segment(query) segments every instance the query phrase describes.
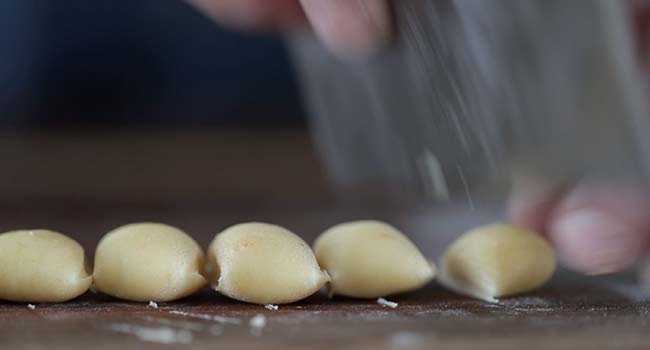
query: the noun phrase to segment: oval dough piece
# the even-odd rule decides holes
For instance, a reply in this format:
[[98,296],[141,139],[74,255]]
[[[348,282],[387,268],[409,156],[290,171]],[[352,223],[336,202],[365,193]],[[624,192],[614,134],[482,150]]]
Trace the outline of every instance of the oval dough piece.
[[550,279],[555,271],[556,263],[554,251],[547,241],[540,235],[525,229],[503,224],[495,224],[477,228],[466,233],[453,242],[444,254],[440,262],[440,274],[439,279],[441,283],[456,292],[491,302],[497,302],[497,298],[523,293],[540,287]]
[[83,248],[75,241],[64,235],[56,232],[45,230],[21,230],[0,234],[0,299],[21,302],[63,302],[74,298],[86,292],[91,284],[92,278],[88,272]]
[[156,223],[136,223],[119,227],[108,233],[102,238],[96,250],[94,272],[94,289],[119,298],[134,301],[170,301],[182,298],[192,294],[204,286],[206,281],[202,274],[204,263],[204,255],[202,250],[192,238],[180,229],[168,225]]
[[315,293],[329,280],[329,276],[321,270],[311,249],[300,237],[279,226],[263,223],[243,223],[231,227],[216,235],[208,250],[211,271],[210,276],[215,290],[229,297],[242,301],[259,304],[282,304],[294,302],[305,298]]
[[336,225],[322,233],[314,243],[314,250],[318,261],[331,277],[331,293],[352,297],[365,298],[375,298],[418,289],[430,282],[435,276],[435,266],[430,262],[426,260],[418,249],[407,237],[393,227],[385,223],[376,221],[358,221]]

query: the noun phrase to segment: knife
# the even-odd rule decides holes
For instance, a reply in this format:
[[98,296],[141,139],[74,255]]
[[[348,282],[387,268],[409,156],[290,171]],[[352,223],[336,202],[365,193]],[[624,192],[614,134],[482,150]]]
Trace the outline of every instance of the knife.
[[518,176],[544,177],[557,184],[567,184],[585,177],[597,177],[613,181],[647,181],[650,170],[650,128],[645,100],[645,86],[636,53],[627,2],[603,0],[411,0],[394,2],[395,41],[386,50],[366,60],[346,61],[331,54],[309,32],[291,35],[290,45],[302,85],[315,139],[329,173],[341,188],[374,188],[389,193],[413,193],[428,200],[445,201],[463,198],[470,202],[476,193],[505,193]]

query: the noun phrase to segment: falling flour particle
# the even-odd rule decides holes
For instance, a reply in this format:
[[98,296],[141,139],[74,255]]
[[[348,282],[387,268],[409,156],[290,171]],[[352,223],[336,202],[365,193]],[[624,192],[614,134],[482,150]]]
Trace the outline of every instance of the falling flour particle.
[[166,327],[153,328],[121,323],[111,324],[110,329],[115,332],[132,335],[142,341],[163,344],[188,344],[192,342],[193,338],[192,333],[186,330],[176,330]]
[[438,158],[434,154],[427,150],[417,159],[418,164],[417,164],[425,184],[425,189],[428,195],[438,200],[449,201],[450,197],[450,193],[446,178],[441,164]]
[[279,306],[277,305],[270,304],[266,304],[264,307],[269,310],[274,311],[278,310]]
[[250,319],[249,323],[250,327],[250,331],[253,336],[259,336],[261,335],[263,330],[266,325],[266,318],[263,314],[259,314]]
[[158,308],[158,304],[157,303],[153,301],[149,301],[148,307],[155,309],[157,309]]
[[219,316],[215,315],[203,314],[197,313],[193,313],[182,311],[177,311],[173,310],[168,312],[171,314],[179,315],[191,318],[213,321],[223,324],[239,325],[243,324],[241,320],[237,318]]
[[37,307],[33,304],[28,304],[27,307],[29,310],[35,310],[36,308]]
[[395,308],[398,306],[398,303],[387,300],[383,298],[378,298],[377,301],[378,304],[384,306],[384,307]]

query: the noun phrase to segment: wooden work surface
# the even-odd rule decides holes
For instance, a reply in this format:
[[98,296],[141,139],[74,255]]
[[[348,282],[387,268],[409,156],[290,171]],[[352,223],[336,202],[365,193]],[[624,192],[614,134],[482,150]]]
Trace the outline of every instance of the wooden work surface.
[[[157,310],[142,303],[126,303],[103,296],[88,295],[67,304],[39,305],[32,311],[23,304],[0,304],[0,349],[152,349],[156,348],[221,349],[251,349],[258,348],[281,349],[503,349],[629,349],[646,348],[650,342],[650,300],[638,296],[630,283],[619,282],[616,286],[577,283],[548,287],[530,295],[507,299],[498,304],[491,304],[450,294],[434,286],[415,293],[389,298],[399,304],[394,310],[369,301],[338,298],[330,300],[320,294],[296,304],[279,307],[277,311],[268,310],[260,306],[244,304],[225,299],[208,290],[183,301],[159,304]],[[266,326],[260,330],[250,326],[250,319],[259,314],[266,316]]]
[[[587,277],[561,272],[548,287],[527,295],[506,299],[498,304],[491,304],[448,293],[435,284],[415,293],[388,297],[399,304],[395,309],[380,306],[374,300],[328,299],[322,295],[316,295],[297,304],[282,306],[276,311],[229,300],[208,289],[187,299],[171,303],[159,303],[157,310],[142,303],[128,303],[105,296],[89,293],[71,302],[59,304],[37,304],[33,310],[22,304],[0,302],[0,349],[284,349],[533,349],[623,349],[650,348],[650,295],[637,288],[631,276]],[[129,193],[132,183],[112,182],[107,190],[97,189],[89,179],[80,179],[83,192],[75,196],[63,196],[76,183],[63,175],[74,171],[59,169],[51,172],[58,177],[46,180],[57,186],[50,194],[35,190],[22,198],[19,191],[30,187],[28,179],[52,164],[41,165],[34,157],[42,150],[52,149],[62,157],[65,151],[39,137],[31,145],[33,154],[11,163],[30,173],[23,177],[8,170],[12,183],[4,182],[0,188],[0,230],[43,227],[61,231],[80,241],[92,260],[93,249],[103,234],[116,226],[135,221],[161,221],[186,229],[204,248],[219,230],[238,222],[256,220],[281,224],[301,235],[310,243],[317,234],[331,225],[347,220],[373,218],[389,221],[408,233],[428,257],[435,260],[454,236],[466,229],[498,218],[498,211],[473,210],[463,205],[435,209],[418,207],[398,209],[375,202],[337,201],[327,194],[321,195],[326,187],[317,168],[304,171],[273,169],[264,173],[275,176],[273,182],[265,178],[260,182],[277,185],[269,191],[259,184],[246,193],[248,181],[257,182],[260,172],[251,170],[260,165],[270,166],[274,159],[289,155],[282,163],[317,167],[306,138],[286,139],[274,148],[274,142],[261,143],[270,158],[233,161],[240,170],[228,169],[227,176],[213,169],[211,177],[217,182],[232,181],[236,188],[219,183],[205,196],[200,196],[199,184],[178,184],[162,195],[150,196],[168,185],[164,182],[148,184]],[[264,315],[267,324],[262,329],[251,327],[250,320],[258,314]],[[151,166],[160,170],[168,159],[162,158]],[[118,165],[104,159],[102,167],[106,170]],[[204,181],[208,178],[188,172],[186,176]],[[184,172],[174,168],[174,181]],[[185,165],[206,161],[197,158]],[[139,161],[131,160],[130,166],[136,167]]]
[[[381,306],[373,300],[329,299],[322,295],[316,295],[297,304],[282,306],[276,311],[229,300],[208,289],[187,299],[171,303],[161,303],[156,310],[143,303],[129,303],[90,293],[72,302],[61,304],[39,304],[31,311],[26,304],[0,303],[0,349],[207,349],[301,349],[337,348],[360,349],[555,349],[642,348],[650,342],[650,298],[625,276],[610,278],[583,277],[563,272],[546,288],[528,295],[506,299],[498,304],[491,304],[448,293],[435,284],[415,293],[387,298],[400,304],[394,309]],[[305,203],[265,209],[258,206],[227,208],[205,204],[184,207],[108,205],[96,204],[84,207],[69,204],[66,210],[49,207],[27,210],[0,207],[0,211],[12,214],[5,222],[18,227],[27,220],[59,223],[54,226],[80,240],[90,253],[103,232],[121,223],[147,219],[169,222],[188,230],[205,248],[215,232],[235,222],[256,219],[285,224],[311,241],[315,234],[333,223],[359,217],[387,218],[386,214],[362,214],[353,210],[312,206]],[[460,227],[483,221],[485,217],[463,214],[465,220],[455,220],[449,212],[420,213],[386,219],[407,230],[428,256],[435,258],[451,238],[446,235]],[[249,324],[251,318],[259,314],[265,315],[267,323],[259,334]],[[423,234],[430,230],[441,235]],[[219,317],[231,318],[224,323]]]

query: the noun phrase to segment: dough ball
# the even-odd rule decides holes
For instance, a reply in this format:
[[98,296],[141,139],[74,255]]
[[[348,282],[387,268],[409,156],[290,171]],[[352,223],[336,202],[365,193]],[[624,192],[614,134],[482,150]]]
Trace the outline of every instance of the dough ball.
[[362,298],[375,298],[403,292],[411,291],[421,288],[433,279],[435,275],[435,266],[424,258],[416,246],[405,236],[395,228],[385,223],[376,221],[359,221],[336,225],[320,235],[313,246],[318,261],[331,277],[331,293],[341,295]]
[[259,304],[282,304],[294,302],[305,298],[316,292],[329,280],[329,276],[321,270],[311,249],[300,237],[279,226],[263,223],[243,223],[231,227],[218,234],[209,247],[210,274],[214,289],[227,296],[242,301]]
[[440,262],[440,274],[439,279],[442,284],[457,292],[487,301],[498,302],[497,298],[522,293],[533,290],[541,286],[551,278],[555,270],[556,262],[554,251],[547,241],[540,235],[525,229],[503,224],[494,224],[471,230],[460,237],[447,249]]
[[204,286],[206,281],[202,274],[204,263],[204,255],[202,250],[192,238],[178,228],[158,223],[134,223],[117,228],[103,236],[96,250],[94,272],[94,289],[101,292],[123,299],[135,301],[170,301],[182,298],[192,294]]
[[21,230],[0,234],[0,299],[21,302],[63,302],[74,298],[86,292],[91,284],[92,278],[87,268],[84,250],[77,242],[62,234],[46,230]]

